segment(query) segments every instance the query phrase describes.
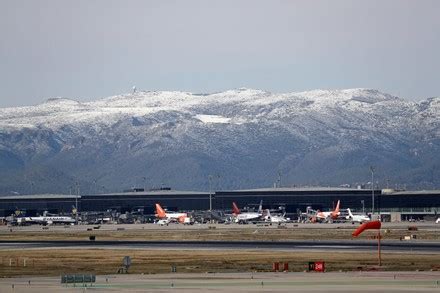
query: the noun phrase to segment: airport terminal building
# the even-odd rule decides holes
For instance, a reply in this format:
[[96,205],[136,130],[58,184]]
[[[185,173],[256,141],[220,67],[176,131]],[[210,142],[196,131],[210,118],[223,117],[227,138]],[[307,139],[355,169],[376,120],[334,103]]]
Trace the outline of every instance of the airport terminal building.
[[25,211],[27,216],[33,216],[37,214],[41,214],[45,211],[58,214],[71,212],[73,207],[78,206],[80,212],[89,211],[101,211],[116,210],[122,213],[142,209],[145,214],[154,214],[154,204],[159,203],[164,207],[170,210],[188,211],[209,210],[211,197],[212,210],[231,210],[234,200],[240,208],[256,208],[263,199],[263,208],[277,209],[282,206],[288,214],[293,215],[304,211],[309,207],[322,210],[329,210],[335,206],[336,202],[340,200],[342,209],[349,207],[355,211],[371,211],[373,193],[375,209],[384,212],[406,212],[437,215],[437,210],[440,214],[440,190],[426,191],[398,191],[343,188],[321,187],[317,188],[272,188],[226,191],[205,192],[187,191],[179,191],[168,189],[145,191],[141,189],[119,193],[74,195],[50,194],[0,196],[0,217],[8,216],[19,210]]

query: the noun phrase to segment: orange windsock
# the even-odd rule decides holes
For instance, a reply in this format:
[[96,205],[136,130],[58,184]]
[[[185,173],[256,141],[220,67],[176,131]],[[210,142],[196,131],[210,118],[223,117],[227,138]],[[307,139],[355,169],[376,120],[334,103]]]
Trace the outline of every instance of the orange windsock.
[[372,229],[380,229],[381,227],[381,222],[379,221],[370,221],[368,222],[367,222],[358,227],[352,234],[353,237],[357,237],[360,234],[365,230]]

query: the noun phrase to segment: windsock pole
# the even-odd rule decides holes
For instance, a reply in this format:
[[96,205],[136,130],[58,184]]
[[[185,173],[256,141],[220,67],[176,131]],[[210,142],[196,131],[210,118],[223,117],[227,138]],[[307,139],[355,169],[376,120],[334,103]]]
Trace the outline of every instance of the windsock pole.
[[378,231],[378,254],[379,266],[381,266],[381,241],[380,228]]
[[380,238],[381,238],[380,234],[381,222],[379,221],[369,221],[371,222],[367,222],[358,227],[352,234],[353,237],[356,237],[360,234],[365,230],[373,229],[378,230],[377,236],[378,240],[378,254],[379,266],[381,266],[381,255]]

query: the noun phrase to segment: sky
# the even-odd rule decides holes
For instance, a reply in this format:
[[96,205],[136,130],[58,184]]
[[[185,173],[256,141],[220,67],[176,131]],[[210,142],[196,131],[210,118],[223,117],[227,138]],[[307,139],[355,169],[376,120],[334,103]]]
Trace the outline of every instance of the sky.
[[411,100],[417,100],[440,95],[440,1],[384,0],[354,1],[328,0],[281,1],[235,0],[136,1],[88,0],[65,1],[61,0],[46,1],[0,0],[0,107],[35,105],[53,97],[64,97],[82,101],[87,101],[128,92],[135,86],[141,90],[177,90],[198,93],[207,93],[242,87],[259,89],[275,92],[293,92],[317,89],[373,88]]

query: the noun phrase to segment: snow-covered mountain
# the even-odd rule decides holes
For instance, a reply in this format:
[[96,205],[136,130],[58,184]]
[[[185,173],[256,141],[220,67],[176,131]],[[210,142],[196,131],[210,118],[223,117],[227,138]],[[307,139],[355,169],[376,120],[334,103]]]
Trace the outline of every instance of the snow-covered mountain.
[[405,184],[409,187],[431,188],[440,186],[440,98],[432,98],[419,102],[411,102],[371,89],[325,90],[278,94],[249,89],[239,89],[211,94],[195,94],[183,92],[154,91],[120,95],[84,103],[62,98],[50,99],[40,105],[0,109],[0,193],[21,192],[68,192],[78,181],[83,192],[117,191],[134,186],[158,187],[162,184],[180,189],[208,189],[210,176],[213,189],[226,189],[268,186],[273,184],[281,172],[281,185],[331,185],[365,183],[370,179],[369,165],[375,165],[378,184]]

